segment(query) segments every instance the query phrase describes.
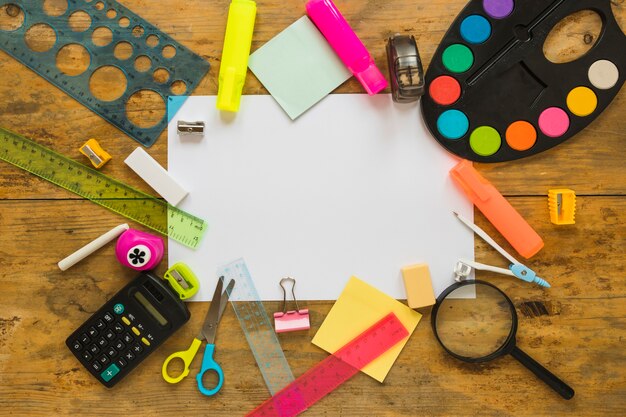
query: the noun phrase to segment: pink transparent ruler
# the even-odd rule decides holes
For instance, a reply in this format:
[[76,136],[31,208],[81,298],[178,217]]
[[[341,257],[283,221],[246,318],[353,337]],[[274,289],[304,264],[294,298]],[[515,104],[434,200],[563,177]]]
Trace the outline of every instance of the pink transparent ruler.
[[255,417],[292,417],[300,414],[356,374],[364,367],[407,337],[409,333],[394,313],[390,313],[371,327],[333,354],[312,368],[247,415]]

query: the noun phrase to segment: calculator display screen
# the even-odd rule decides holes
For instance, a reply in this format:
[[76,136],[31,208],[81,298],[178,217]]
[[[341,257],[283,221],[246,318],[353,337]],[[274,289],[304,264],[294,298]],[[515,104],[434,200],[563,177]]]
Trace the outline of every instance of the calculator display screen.
[[168,322],[166,318],[157,310],[141,292],[137,291],[134,294],[134,296],[139,302],[147,311],[150,314],[164,327]]

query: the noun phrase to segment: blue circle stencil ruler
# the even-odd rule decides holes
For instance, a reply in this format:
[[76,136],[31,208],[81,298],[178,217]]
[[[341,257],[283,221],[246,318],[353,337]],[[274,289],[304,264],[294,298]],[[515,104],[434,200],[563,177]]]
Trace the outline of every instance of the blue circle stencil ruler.
[[223,277],[227,280],[234,279],[236,284],[229,298],[250,347],[270,393],[274,395],[294,381],[294,377],[268,316],[259,297],[247,267],[243,259],[239,259],[218,269],[218,276]]
[[57,153],[22,136],[0,127],[0,159],[12,164],[63,188],[139,223],[194,249],[198,246],[208,227],[206,222],[161,200],[135,189],[98,171]]
[[[167,97],[173,95],[189,95],[197,86],[209,69],[209,63],[115,0],[67,0],[66,10],[46,10],[45,2],[38,0],[11,0],[0,2],[0,13],[6,13],[11,23],[0,28],[0,48],[143,145],[151,146],[167,125],[166,106]],[[155,110],[159,105],[162,100],[163,115],[150,121],[140,120],[137,115],[129,118],[129,102],[142,102],[141,109]],[[99,79],[112,86],[103,93],[92,90]],[[118,84],[122,86],[118,91],[114,87]]]

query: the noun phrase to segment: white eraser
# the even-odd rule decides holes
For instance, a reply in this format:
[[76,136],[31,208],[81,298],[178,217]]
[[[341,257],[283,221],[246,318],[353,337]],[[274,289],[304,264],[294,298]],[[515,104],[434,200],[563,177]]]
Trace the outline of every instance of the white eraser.
[[169,203],[173,206],[178,205],[186,196],[188,192],[176,182],[162,166],[146,152],[142,148],[138,147],[123,161],[144,180],[149,185]]

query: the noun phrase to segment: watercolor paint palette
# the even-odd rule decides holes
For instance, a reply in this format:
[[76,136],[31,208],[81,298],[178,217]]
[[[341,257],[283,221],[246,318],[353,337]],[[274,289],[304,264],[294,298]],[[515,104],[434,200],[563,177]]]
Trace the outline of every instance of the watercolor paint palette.
[[[614,99],[624,82],[626,73],[626,37],[617,23],[611,9],[610,0],[474,0],[469,3],[452,24],[433,58],[426,76],[426,93],[422,100],[422,111],[428,127],[439,143],[451,152],[463,158],[479,162],[502,162],[534,155],[564,142],[589,125]],[[565,17],[582,10],[592,10],[602,18],[603,26],[595,45],[583,56],[571,62],[554,64],[544,56],[543,45],[552,28]]]

